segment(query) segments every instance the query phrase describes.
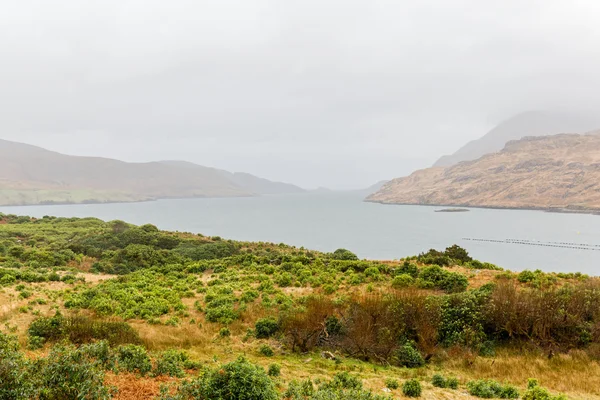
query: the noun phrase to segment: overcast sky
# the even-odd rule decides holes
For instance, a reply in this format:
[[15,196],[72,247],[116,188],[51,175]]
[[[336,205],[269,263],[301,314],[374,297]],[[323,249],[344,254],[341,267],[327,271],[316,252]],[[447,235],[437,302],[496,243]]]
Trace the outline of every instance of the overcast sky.
[[323,186],[345,188],[366,186],[383,179],[404,175],[434,162],[440,155],[453,152],[467,141],[479,137],[503,119],[530,109],[586,109],[600,103],[600,2],[571,0],[510,1],[464,0],[415,1],[289,0],[71,0],[0,0],[0,138],[26,142],[70,154],[108,156],[130,161],[181,159],[235,171],[244,171],[309,187]]

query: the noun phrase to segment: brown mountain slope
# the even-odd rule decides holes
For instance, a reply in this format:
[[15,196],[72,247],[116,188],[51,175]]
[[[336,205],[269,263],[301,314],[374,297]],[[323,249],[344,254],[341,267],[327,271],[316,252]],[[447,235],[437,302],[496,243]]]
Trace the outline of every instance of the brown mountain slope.
[[35,146],[0,140],[0,205],[48,203],[66,203],[146,200],[159,198],[249,196],[250,192],[240,187],[222,175],[218,170],[199,166],[193,169],[181,168],[157,162],[143,163],[130,163],[104,158],[70,156],[46,150]]
[[395,204],[413,204],[513,208],[563,209],[582,210],[600,210],[600,131],[592,134],[566,134],[538,137],[529,137],[507,143],[504,149],[497,153],[488,154],[474,161],[463,162],[448,168],[436,167],[420,170],[407,177],[392,180],[379,191],[369,196],[366,201]]
[[453,154],[441,157],[433,166],[438,167],[448,167],[463,161],[475,160],[487,154],[500,151],[508,141],[515,140],[531,136],[543,136],[571,132],[586,132],[597,128],[600,124],[600,119],[596,115],[590,116],[551,111],[529,111],[517,115],[504,121],[479,139],[468,142]]

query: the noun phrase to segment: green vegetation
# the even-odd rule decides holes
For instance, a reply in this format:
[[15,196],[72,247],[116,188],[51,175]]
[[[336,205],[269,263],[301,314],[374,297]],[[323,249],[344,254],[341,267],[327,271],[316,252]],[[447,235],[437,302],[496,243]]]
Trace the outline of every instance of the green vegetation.
[[[560,399],[535,383],[525,388],[521,379],[495,376],[503,385],[470,367],[474,363],[501,363],[504,355],[525,352],[545,366],[555,354],[583,357],[597,368],[597,352],[600,347],[600,280],[579,274],[550,274],[535,270],[514,274],[471,258],[464,249],[454,246],[391,262],[361,260],[347,249],[324,253],[275,244],[238,242],[188,233],[163,232],[151,225],[134,226],[121,221],[104,222],[93,218],[33,218],[0,215],[0,299],[10,306],[2,309],[0,343],[0,398],[108,398],[123,387],[117,376],[126,373],[136,382],[155,379],[169,383],[153,396],[166,399],[384,399],[387,395],[417,397],[434,390],[453,396],[462,381],[471,395],[483,398],[507,398]],[[12,334],[34,355],[25,357]],[[376,393],[387,387],[385,396]]]

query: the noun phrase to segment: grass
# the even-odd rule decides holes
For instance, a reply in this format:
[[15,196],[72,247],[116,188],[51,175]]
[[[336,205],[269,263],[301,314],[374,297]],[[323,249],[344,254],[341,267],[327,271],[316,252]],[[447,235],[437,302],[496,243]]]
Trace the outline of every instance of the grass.
[[[391,358],[371,357],[367,360],[349,350],[347,343],[311,348],[305,354],[292,352],[288,340],[280,333],[269,339],[257,339],[250,333],[259,319],[273,316],[278,322],[287,313],[298,316],[305,311],[308,296],[316,295],[327,300],[324,313],[335,312],[347,325],[352,304],[368,314],[354,314],[359,319],[369,314],[383,324],[378,306],[383,299],[390,299],[390,308],[423,298],[464,302],[467,307],[479,307],[476,303],[490,283],[514,285],[516,292],[549,296],[563,288],[575,287],[594,294],[599,280],[583,276],[534,273],[529,281],[518,281],[518,275],[499,270],[472,268],[469,263],[452,262],[436,279],[463,276],[468,280],[468,289],[457,294],[448,294],[443,283],[438,286],[414,279],[407,288],[394,289],[391,284],[395,271],[414,264],[417,273],[430,267],[415,257],[393,261],[337,260],[333,255],[267,243],[233,242],[186,233],[160,232],[151,226],[135,227],[119,222],[105,222],[94,219],[58,219],[30,220],[0,215],[0,274],[31,271],[48,276],[52,273],[75,278],[65,281],[28,282],[22,278],[0,287],[0,331],[17,335],[22,348],[27,347],[27,327],[39,316],[52,316],[57,308],[65,315],[76,313],[95,318],[109,308],[94,306],[65,308],[65,301],[81,296],[94,298],[105,289],[109,302],[119,297],[125,310],[132,309],[162,290],[169,290],[170,309],[163,315],[144,319],[124,314],[151,354],[170,349],[185,349],[192,359],[208,367],[232,361],[242,355],[266,369],[275,363],[281,366],[281,376],[275,379],[282,390],[293,380],[328,381],[336,372],[347,371],[360,377],[365,387],[377,394],[387,394],[402,399],[402,384],[409,379],[417,378],[423,387],[422,399],[469,399],[465,386],[469,380],[490,379],[514,385],[524,391],[528,377],[536,377],[543,386],[556,393],[561,392],[573,399],[600,399],[599,337],[590,336],[588,345],[566,345],[560,349],[515,338],[497,346],[494,357],[483,357],[467,342],[448,344],[425,340],[428,318],[414,322],[419,330],[413,338],[424,356],[428,354],[428,363],[423,368],[402,368],[394,366]],[[146,399],[158,395],[161,385],[177,382],[177,378],[145,376],[108,372],[105,381],[118,388],[117,399]],[[232,305],[237,315],[230,323],[213,323],[206,320],[207,304],[214,299]],[[435,373],[457,377],[461,383],[458,390],[435,388],[430,381]],[[38,358],[48,354],[51,343],[41,349],[25,352],[29,358]],[[388,378],[398,380],[400,387],[389,392],[385,389]],[[267,344],[275,351],[272,357],[261,356],[259,349]],[[411,315],[423,313],[422,304],[417,301],[407,312]],[[149,287],[148,278],[160,285],[149,293],[136,290]],[[334,351],[337,361],[322,358],[322,350]],[[464,317],[460,309],[447,317],[451,322]],[[229,253],[225,255],[212,253],[216,247]],[[120,274],[97,273],[101,269],[115,271]],[[224,327],[230,331],[229,337],[219,334]],[[467,311],[475,314],[482,310],[474,308]],[[556,342],[565,338],[550,336]],[[24,291],[32,295],[26,298],[21,295]],[[394,319],[405,314],[390,314]],[[325,321],[315,321],[318,328]],[[224,242],[227,246],[212,246]]]

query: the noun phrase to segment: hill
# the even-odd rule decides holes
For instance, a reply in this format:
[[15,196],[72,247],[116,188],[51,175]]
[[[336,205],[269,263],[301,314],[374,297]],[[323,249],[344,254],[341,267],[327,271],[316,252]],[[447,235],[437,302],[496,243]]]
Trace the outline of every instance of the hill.
[[34,204],[47,203],[71,203],[150,200],[159,198],[249,196],[252,192],[237,185],[215,169],[197,166],[193,169],[182,168],[157,162],[141,163],[130,163],[112,159],[95,157],[83,157],[66,155],[25,144],[0,140],[0,205]]
[[366,201],[385,203],[511,208],[558,209],[578,211],[600,211],[600,132],[585,135],[569,134],[524,138],[520,140],[508,142],[502,151],[486,155],[474,161],[467,161],[447,168],[435,167],[417,171],[409,176],[392,180],[379,191],[368,197]]
[[[121,221],[106,222],[93,218],[32,218],[0,213],[0,399],[49,399],[182,400],[186,399],[305,400],[385,400],[413,398],[449,400],[487,398],[560,400],[557,391],[574,400],[600,400],[599,327],[600,279],[576,273],[548,273],[526,270],[516,274],[471,258],[466,250],[455,245],[394,261],[359,260],[350,250],[339,249],[330,254],[281,244],[242,242],[188,233],[159,231],[154,225],[133,226]],[[546,388],[536,387],[526,378],[536,378]]]
[[[241,188],[242,188],[252,193],[261,195],[268,194],[283,194],[300,193],[305,192],[305,190],[295,185],[287,183],[268,180],[248,173],[240,172],[233,172],[217,169],[213,169],[218,173]],[[191,162],[175,160],[166,160],[161,162],[170,165],[187,168],[207,168]]]
[[539,136],[573,132],[587,132],[600,127],[600,120],[596,118],[571,114],[545,111],[531,111],[522,113],[503,122],[479,139],[471,141],[452,154],[441,157],[434,165],[434,167],[447,167],[463,161],[475,160],[484,155],[490,153],[500,151],[508,141],[520,139],[527,136]]

